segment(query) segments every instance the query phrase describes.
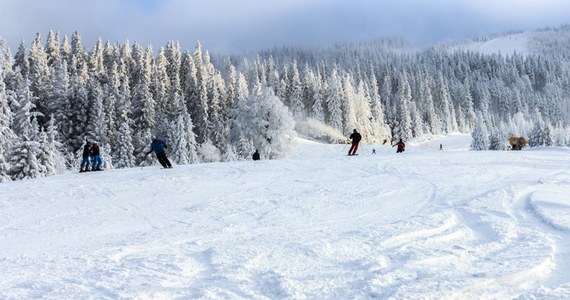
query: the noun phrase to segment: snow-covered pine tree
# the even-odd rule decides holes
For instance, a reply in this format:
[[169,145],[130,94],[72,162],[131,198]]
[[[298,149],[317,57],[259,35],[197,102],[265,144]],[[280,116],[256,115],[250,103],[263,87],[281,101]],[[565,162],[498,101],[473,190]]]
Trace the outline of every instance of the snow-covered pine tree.
[[18,90],[16,91],[17,97],[18,109],[14,115],[14,121],[13,125],[15,131],[18,136],[18,141],[10,148],[10,168],[8,173],[12,179],[17,180],[28,178],[36,178],[41,176],[45,173],[42,165],[37,162],[40,155],[40,143],[34,139],[39,135],[36,118],[35,117],[38,113],[34,112],[35,106],[31,100],[33,97],[29,87],[29,81],[27,79],[22,79],[20,73],[16,74]]
[[64,35],[62,40],[61,43],[59,51],[60,51],[61,60],[65,62],[68,68],[72,63],[72,52],[71,47],[68,36]]
[[132,123],[131,114],[131,103],[130,98],[128,77],[126,75],[126,67],[124,63],[122,63],[119,71],[120,77],[120,85],[118,90],[117,109],[117,120],[118,126],[115,147],[113,153],[113,163],[116,168],[129,168],[134,166],[134,147],[132,143],[132,132],[131,127]]
[[67,118],[69,121],[69,131],[65,137],[66,142],[70,151],[78,150],[84,142],[86,129],[89,121],[89,105],[90,107],[87,84],[87,68],[86,64],[82,64],[77,73],[72,73],[69,86],[69,100],[70,108],[66,111],[68,114]]
[[246,138],[252,141],[255,149],[259,150],[262,157],[273,159],[282,157],[290,152],[292,145],[292,140],[295,135],[294,129],[295,123],[293,118],[288,110],[270,88],[262,88],[260,93],[251,95],[248,100],[250,109],[249,114],[244,116],[242,120],[243,125],[243,131]]
[[35,135],[33,126],[31,120],[34,115],[37,114],[35,104],[33,103],[35,98],[29,88],[30,86],[28,78],[22,78],[20,74],[16,73],[17,90],[15,91],[16,95],[17,110],[13,116],[13,122],[12,127],[15,133],[19,137],[25,136],[29,140]]
[[108,143],[108,151],[111,152],[115,149],[115,145],[117,138],[117,103],[118,99],[120,82],[119,81],[118,67],[116,63],[113,63],[113,66],[109,70],[109,80],[103,87],[104,96],[103,103],[105,110],[105,127],[107,131],[106,134],[107,141],[102,141],[102,144]]
[[178,108],[178,98],[182,93],[182,89],[180,81],[180,72],[181,58],[179,46],[178,42],[169,41],[167,44],[165,54],[168,63],[166,69],[168,77],[170,81],[169,85],[169,89],[167,91],[167,98],[163,104],[169,121],[173,119]]
[[38,143],[39,141],[39,150],[37,154],[37,162],[40,167],[41,176],[48,176],[53,175],[58,173],[58,162],[56,158],[58,156],[57,150],[51,147],[49,143],[47,134],[42,128],[39,134]]
[[150,157],[145,154],[152,137],[152,133],[156,125],[156,102],[151,91],[151,71],[152,50],[149,46],[144,54],[141,53],[137,58],[135,65],[138,66],[136,69],[138,81],[134,84],[133,91],[133,118],[134,122],[133,135],[133,145],[135,149],[135,164],[140,165],[145,160],[149,160],[147,163],[151,163],[150,162]]
[[105,69],[104,56],[104,47],[101,38],[99,38],[96,43],[93,49],[89,54],[88,61],[89,74],[91,78],[94,78],[101,82],[107,82],[107,70]]
[[222,104],[222,111],[224,115],[224,135],[223,137],[227,144],[233,143],[232,134],[235,119],[232,112],[236,107],[237,83],[238,77],[235,67],[231,63],[227,57],[226,60],[226,69],[226,76],[227,80],[225,94]]
[[293,61],[289,68],[290,72],[289,77],[289,82],[287,86],[288,89],[287,92],[288,99],[286,103],[289,103],[289,109],[292,113],[295,118],[299,118],[304,115],[303,92],[303,88],[299,72],[296,61]]
[[451,96],[449,90],[448,84],[443,75],[444,74],[439,74],[437,78],[437,83],[435,88],[435,92],[433,95],[433,99],[435,108],[435,112],[439,117],[442,122],[443,128],[443,133],[450,133],[457,130],[457,126],[455,122],[455,116],[453,110],[453,105],[451,100]]
[[412,136],[415,137],[421,137],[425,134],[424,129],[425,127],[422,121],[422,119],[419,110],[417,109],[416,102],[411,101],[410,104],[410,116],[411,120]]
[[197,150],[199,155],[201,159],[201,161],[208,163],[213,162],[217,162],[221,161],[222,156],[220,151],[208,138],[206,141],[199,146]]
[[531,147],[548,146],[552,146],[553,142],[552,137],[552,131],[551,126],[545,123],[543,119],[542,115],[538,109],[535,108],[533,118],[534,116],[534,125],[529,138],[529,144]]
[[490,131],[489,142],[489,150],[506,150],[508,147],[508,136],[506,136],[505,131],[506,133],[506,128],[502,122],[501,125],[497,128],[492,128],[488,131]]
[[367,87],[364,81],[361,80],[358,85],[356,91],[354,99],[354,107],[357,124],[356,128],[358,128],[365,141],[369,143],[376,143],[380,141],[376,136],[377,132],[375,132],[372,122],[373,119],[370,108],[370,104],[371,100],[368,94]]
[[152,74],[152,86],[151,91],[156,102],[156,124],[154,132],[157,136],[167,136],[168,128],[170,124],[168,120],[168,111],[166,108],[166,100],[168,97],[168,93],[170,89],[170,79],[168,78],[167,67],[168,62],[163,48],[160,48],[157,57],[156,56]]
[[52,69],[54,68],[56,64],[60,63],[61,59],[60,49],[59,34],[60,33],[54,33],[50,30],[47,37],[45,49],[46,54],[47,58],[48,67]]
[[24,78],[29,77],[30,67],[28,58],[27,53],[27,48],[23,40],[20,43],[19,47],[15,55],[13,67],[14,70],[18,70],[18,73]]
[[195,126],[196,140],[198,143],[202,143],[206,140],[209,120],[208,111],[209,111],[208,104],[207,83],[209,79],[207,73],[207,69],[204,63],[203,56],[200,43],[198,42],[195,49],[194,56],[194,61],[196,69],[196,89],[192,99],[189,99],[190,103],[190,114]]
[[316,91],[317,80],[316,76],[312,70],[306,62],[305,64],[301,79],[302,85],[303,107],[308,110],[312,108],[314,104],[314,95]]
[[458,95],[457,95],[461,110],[458,114],[462,116],[458,121],[463,125],[459,129],[460,132],[467,132],[471,131],[474,125],[475,121],[475,114],[474,107],[473,98],[471,94],[470,89],[467,83],[463,84],[459,84],[457,87],[457,91]]
[[[218,149],[224,149],[227,141],[225,139],[226,134],[225,132],[226,114],[222,111],[221,102],[224,97],[223,93],[225,88],[223,80],[220,74],[210,74],[208,77],[210,78],[208,85],[208,115],[210,119],[208,125],[207,136]],[[213,66],[211,68],[213,72]]]
[[[63,50],[62,57],[69,57],[68,65],[69,71],[70,69],[71,76],[83,73],[81,70],[82,68],[86,68],[87,60],[87,51],[83,46],[81,41],[81,37],[78,31],[74,31],[72,35],[71,40],[71,44],[69,45],[69,49],[67,49],[67,38],[64,38],[63,45],[62,44]],[[81,78],[81,81],[85,82],[86,78]]]
[[234,146],[230,144],[227,144],[225,149],[222,155],[222,161],[226,162],[237,161],[239,160],[239,156],[237,155],[236,150]]
[[407,141],[413,137],[411,120],[410,113],[411,91],[407,75],[403,73],[399,76],[399,80],[396,97],[398,100],[397,113],[395,117],[395,121],[393,129],[393,140],[397,141],[400,139]]
[[24,135],[19,137],[19,141],[11,148],[10,161],[10,167],[9,174],[13,180],[18,180],[36,178],[43,176],[44,171],[37,158],[40,156],[41,151],[39,142],[30,140]]
[[60,137],[53,116],[50,116],[47,128],[46,129],[46,139],[47,143],[45,146],[46,152],[51,154],[52,159],[54,168],[54,174],[61,174],[67,169],[65,155],[63,145],[60,141]]
[[471,150],[489,150],[489,134],[486,123],[484,119],[483,114],[479,111],[476,112],[477,120],[474,129],[472,133],[472,139]]
[[66,61],[60,59],[54,63],[54,69],[52,79],[50,96],[48,104],[48,112],[54,119],[59,132],[66,134],[70,131],[68,117],[72,113],[66,112],[70,108],[69,97],[69,79]]
[[29,81],[30,83],[30,89],[35,96],[32,102],[36,105],[37,111],[41,113],[39,123],[42,127],[46,121],[43,120],[43,115],[49,112],[47,106],[49,99],[49,93],[51,85],[51,71],[48,65],[48,57],[41,43],[41,36],[38,32],[32,44],[29,57],[30,65]]
[[369,80],[368,87],[368,95],[370,102],[370,106],[372,121],[372,129],[375,134],[377,140],[381,141],[389,137],[389,132],[391,131],[387,127],[385,121],[382,100],[379,92],[377,78],[373,71]]
[[265,74],[266,78],[267,86],[273,89],[276,95],[278,95],[278,92],[280,84],[280,77],[276,67],[275,64],[274,60],[272,56],[270,56],[267,61]]
[[236,147],[238,150],[238,155],[243,154],[239,151],[240,147],[236,145],[240,143],[241,131],[242,127],[240,115],[247,112],[249,108],[247,100],[249,96],[248,85],[245,76],[240,72],[237,77],[236,88],[235,102],[234,107],[230,110],[229,114],[230,124],[230,143],[237,146]]
[[312,102],[311,112],[310,112],[309,116],[322,123],[324,123],[325,119],[324,104],[324,98],[322,86],[322,79],[319,73],[318,75],[317,73],[313,87],[313,91],[312,96],[313,97]]
[[[8,95],[4,81],[5,75],[8,71],[6,59],[3,55],[0,58],[0,183],[10,179],[8,172],[10,167],[8,161],[10,153],[8,153],[16,140],[16,136],[11,127],[13,115],[9,105]],[[0,44],[0,51],[3,51],[4,47]]]
[[197,151],[197,145],[194,132],[192,131],[193,127],[192,121],[190,116],[186,109],[186,102],[183,96],[179,96],[179,102],[177,116],[172,125],[173,131],[170,139],[172,142],[172,146],[171,155],[174,161],[178,164],[191,164],[199,162]]
[[332,127],[338,130],[343,131],[343,122],[342,99],[342,84],[340,79],[337,73],[336,68],[333,68],[328,82],[328,91],[326,100],[328,111],[329,120],[326,121]]
[[91,77],[88,81],[87,86],[89,101],[90,105],[88,110],[90,118],[89,118],[84,136],[91,141],[95,141],[101,144],[108,142],[107,132],[105,120],[105,110],[103,102],[103,91],[101,85],[95,77]]
[[342,80],[341,106],[344,124],[342,132],[350,133],[360,125],[357,119],[356,112],[355,101],[356,103],[356,92],[354,87],[353,78],[349,74],[345,74]]

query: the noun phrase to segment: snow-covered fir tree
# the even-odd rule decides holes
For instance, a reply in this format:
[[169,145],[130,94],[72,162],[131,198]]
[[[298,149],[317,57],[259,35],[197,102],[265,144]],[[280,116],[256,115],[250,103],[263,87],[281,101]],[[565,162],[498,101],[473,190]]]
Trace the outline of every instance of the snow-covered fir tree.
[[213,162],[217,162],[221,161],[222,155],[221,156],[221,152],[213,143],[213,142],[208,139],[198,147],[197,151],[200,157],[201,161],[208,163]]
[[191,164],[200,162],[197,152],[197,145],[194,132],[193,131],[193,126],[191,118],[186,109],[186,105],[184,96],[179,96],[179,103],[177,117],[172,125],[173,131],[170,139],[172,143],[171,155],[174,161],[178,164]]
[[485,121],[482,113],[478,111],[476,114],[477,118],[477,121],[475,125],[474,129],[472,133],[472,139],[471,150],[488,150],[490,142],[489,141],[489,132]]
[[40,143],[36,141],[30,140],[25,136],[22,136],[16,144],[11,148],[10,161],[10,167],[9,174],[13,180],[31,179],[41,177],[45,174],[45,170],[38,160],[41,155]]
[[118,89],[117,100],[117,120],[118,126],[114,152],[113,153],[113,163],[116,168],[128,168],[134,166],[135,162],[134,155],[134,147],[132,143],[132,130],[131,107],[128,78],[126,75],[126,66],[123,62],[120,67],[119,76],[120,85]]
[[[8,64],[5,60],[5,56],[0,56],[0,183],[10,179],[8,172],[10,167],[8,163],[10,155],[9,151],[16,140],[16,135],[12,129],[12,121],[13,115],[9,105],[8,93],[4,80],[8,71]],[[0,45],[0,51],[4,51],[3,45]]]
[[339,130],[343,131],[343,125],[342,102],[342,85],[340,79],[337,74],[336,69],[333,69],[331,75],[328,86],[326,101],[328,109],[328,117],[327,123],[332,127]]
[[534,114],[534,125],[530,134],[530,138],[529,143],[531,147],[546,146],[551,146],[553,141],[552,138],[552,131],[551,126],[545,123],[543,119],[542,115],[538,109],[535,109]]
[[254,148],[260,152],[261,156],[270,159],[274,159],[282,157],[289,153],[292,148],[293,139],[295,136],[294,128],[295,122],[290,112],[283,104],[280,99],[275,96],[272,89],[268,88],[262,88],[260,92],[252,95],[248,100],[250,108],[247,115],[244,115],[242,121],[244,134],[246,138],[252,141]]

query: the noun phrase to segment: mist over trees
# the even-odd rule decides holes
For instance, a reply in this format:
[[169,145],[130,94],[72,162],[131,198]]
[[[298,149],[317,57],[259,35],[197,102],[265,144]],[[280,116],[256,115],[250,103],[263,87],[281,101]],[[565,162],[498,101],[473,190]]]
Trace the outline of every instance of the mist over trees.
[[[559,45],[570,45],[570,29],[564,27],[541,34],[533,47],[542,47],[547,55],[487,55],[469,52],[452,52],[436,48],[414,52],[398,41],[381,41],[320,48],[285,48],[262,51],[252,56],[210,55],[198,42],[194,49],[182,49],[175,41],[157,49],[126,41],[122,44],[99,41],[89,48],[82,44],[78,31],[69,38],[50,31],[44,41],[39,32],[29,46],[22,42],[14,55],[0,39],[0,181],[46,176],[76,167],[84,140],[96,141],[101,147],[105,168],[124,168],[152,164],[154,160],[144,155],[153,135],[165,139],[170,147],[170,157],[178,164],[248,159],[256,148],[266,160],[284,157],[291,151],[292,138],[297,133],[330,142],[339,142],[339,135],[347,136],[355,127],[362,133],[364,143],[380,143],[384,140],[412,139],[459,132],[472,134],[474,149],[502,149],[510,135],[527,136],[532,146],[570,145],[570,61],[566,50],[556,50]],[[327,131],[309,130],[297,124],[320,123]],[[340,134],[325,134],[332,130]]]

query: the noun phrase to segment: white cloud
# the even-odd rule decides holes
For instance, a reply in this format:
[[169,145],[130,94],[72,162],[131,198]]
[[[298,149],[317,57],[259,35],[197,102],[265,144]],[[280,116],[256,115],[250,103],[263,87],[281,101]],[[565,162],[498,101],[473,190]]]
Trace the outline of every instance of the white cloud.
[[156,47],[162,46],[169,40],[178,40],[184,48],[192,48],[198,39],[210,50],[227,52],[271,47],[277,45],[307,45],[371,39],[390,36],[400,36],[419,43],[428,43],[443,39],[460,38],[514,29],[532,29],[538,27],[559,25],[570,20],[570,1],[556,0],[477,0],[469,1],[447,0],[355,0],[351,1],[339,0],[158,0],[55,0],[45,1],[23,0],[0,0],[0,35],[14,49],[22,38],[30,42],[38,31],[45,37],[50,29],[68,35],[76,30],[80,32],[85,45],[89,47],[100,37],[104,40],[123,42],[127,40],[145,45],[151,43]]

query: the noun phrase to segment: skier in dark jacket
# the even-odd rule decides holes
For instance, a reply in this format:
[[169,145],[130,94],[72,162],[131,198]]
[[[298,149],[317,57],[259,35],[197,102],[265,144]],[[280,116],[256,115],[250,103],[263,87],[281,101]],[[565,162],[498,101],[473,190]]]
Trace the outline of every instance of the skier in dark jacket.
[[260,160],[260,155],[257,149],[252,156],[252,158],[254,161],[259,160]]
[[86,140],[85,144],[83,147],[82,161],[80,167],[80,172],[85,172],[89,171],[90,159],[92,154],[90,144],[88,140]]
[[352,140],[352,145],[348,153],[349,156],[356,155],[356,152],[358,148],[359,143],[361,139],[361,137],[360,132],[359,134],[355,128],[349,138]]
[[172,168],[172,166],[170,162],[166,156],[164,149],[168,148],[167,147],[166,143],[160,139],[154,138],[151,144],[151,150],[146,153],[147,155],[151,153],[151,152],[155,152],[156,155],[160,163],[163,167],[164,168]]
[[397,146],[397,153],[400,153],[405,151],[405,144],[401,138],[399,141],[399,142],[392,146]]
[[92,157],[93,155],[92,170],[95,171],[101,171],[101,165],[102,163],[100,155],[100,149],[97,143],[93,143],[92,148]]

